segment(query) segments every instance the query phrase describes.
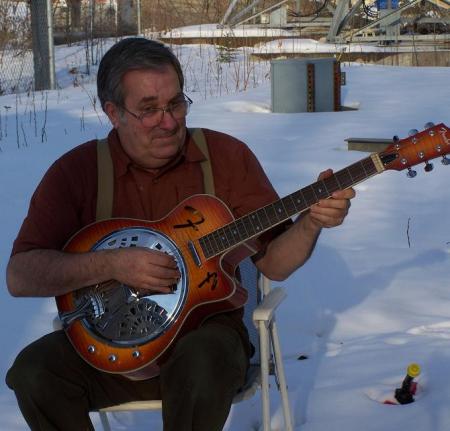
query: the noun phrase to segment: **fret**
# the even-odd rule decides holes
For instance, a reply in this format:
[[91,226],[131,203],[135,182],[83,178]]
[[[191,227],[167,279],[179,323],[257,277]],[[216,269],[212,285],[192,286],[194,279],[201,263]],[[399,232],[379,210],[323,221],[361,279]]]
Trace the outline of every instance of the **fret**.
[[336,173],[336,175],[335,175],[341,186],[341,189],[345,189],[352,185],[353,183],[351,176],[347,170],[348,169],[344,169]]
[[281,199],[282,203],[283,202],[284,209],[285,208],[288,215],[291,216],[295,215],[297,212],[297,210],[293,200],[292,201],[291,195],[289,195]]
[[[324,180],[320,180],[320,182],[323,186],[327,195],[330,196],[330,193],[326,184]],[[319,184],[319,181],[318,182]]]
[[233,242],[236,244],[240,242],[243,238],[240,234],[237,223],[236,222],[232,222],[229,226],[232,234]]
[[258,215],[258,217],[264,230],[272,226],[265,209],[264,207],[257,211]]
[[334,176],[339,187],[338,190],[342,190],[343,188],[343,187],[340,181],[339,180],[337,173],[338,174],[337,172]]
[[285,219],[289,216],[285,209],[281,200],[278,200],[272,204],[275,210],[275,212],[277,216],[277,221],[280,221]]
[[346,188],[350,187],[351,186],[355,183],[353,176],[352,176],[350,171],[348,167],[342,170],[346,173],[348,181],[347,182]]
[[[351,166],[350,166],[346,168],[346,170],[349,175],[351,179],[351,185],[352,185],[356,182],[355,178],[352,174]],[[356,174],[357,176],[357,173]]]
[[223,232],[226,238],[227,243],[228,241],[228,246],[227,248],[234,246],[237,242],[235,240],[232,230],[232,223],[229,224],[223,227]]
[[212,250],[206,246],[207,236],[199,238],[199,243],[202,251],[205,256],[209,256],[210,255]]
[[222,240],[220,233],[220,229],[216,230],[212,233],[212,234],[215,241],[217,245],[217,252],[219,252],[225,249],[226,248],[225,245]]
[[337,179],[335,175],[331,175],[333,176],[328,177],[325,179],[323,181],[327,190],[330,195],[331,196],[333,192],[340,190],[340,187]]
[[227,225],[222,227],[222,234],[225,239],[227,246],[226,248],[229,248],[236,244],[235,241],[235,239],[233,235],[233,231],[231,225],[229,224]]
[[353,179],[353,182],[356,183],[360,181],[366,177],[362,168],[362,166],[359,162],[348,167],[348,171],[349,171]]
[[371,157],[368,157],[362,161],[363,167],[364,165],[365,171],[369,174],[368,176],[374,175],[377,171],[376,167]]
[[265,216],[264,211],[258,210],[259,211],[255,211],[256,218],[257,218],[259,225],[261,228],[261,232],[265,231],[269,226],[270,228],[270,224],[268,224],[268,220],[266,218],[266,226],[263,221],[263,216]]
[[264,207],[266,211],[266,213],[270,222],[270,225],[274,225],[278,220],[278,219],[275,208],[274,208],[273,204],[271,204]]
[[305,201],[306,202],[308,207],[309,207],[316,203],[317,201],[315,197],[315,195],[311,186],[307,186],[301,190]]
[[254,213],[249,214],[249,219],[252,223],[252,225],[255,231],[255,233],[258,233],[262,232],[262,227],[260,222],[257,216],[256,212],[252,212]]
[[360,162],[360,164],[362,168],[364,171],[364,177],[366,178],[370,176],[367,171],[364,165],[364,160]]
[[299,190],[289,195],[291,198],[296,208],[297,212],[299,212],[303,210],[308,207],[307,203],[305,201],[301,190]]
[[242,217],[242,220],[247,232],[248,232],[249,236],[249,237],[255,234],[255,230],[251,222],[247,214],[247,216]]
[[229,246],[229,242],[223,226],[222,228],[221,228],[217,230],[220,240],[223,245],[223,248],[224,250],[228,248]]
[[359,178],[359,182],[362,181],[367,178],[367,174],[364,166],[362,162],[358,162],[359,170],[360,173]]
[[311,187],[316,197],[317,201],[321,199],[325,199],[329,197],[329,193],[328,193],[326,188],[323,182],[321,181],[319,181],[311,185]]
[[237,227],[239,234],[242,239],[248,238],[249,236],[242,219],[238,219],[235,223]]
[[217,242],[216,237],[216,233],[215,231],[207,235],[208,239],[209,238],[212,248],[213,252],[216,253],[220,250],[220,248]]
[[209,235],[207,235],[199,239],[199,242],[204,254],[207,255],[212,255],[213,253],[213,249],[212,249],[210,240]]

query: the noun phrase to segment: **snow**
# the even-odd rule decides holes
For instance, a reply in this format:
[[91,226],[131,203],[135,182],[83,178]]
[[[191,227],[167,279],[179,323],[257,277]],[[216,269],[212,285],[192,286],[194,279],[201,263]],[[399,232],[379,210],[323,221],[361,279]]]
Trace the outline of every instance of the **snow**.
[[[401,46],[381,46],[379,45],[358,43],[357,38],[351,43],[330,43],[320,42],[312,39],[286,38],[263,43],[253,49],[254,54],[262,53],[266,54],[271,53],[281,54],[292,53],[328,53],[332,54],[343,53],[350,53],[391,52],[395,53],[400,52],[411,52],[412,47],[407,45]],[[416,46],[413,51],[433,51],[429,46]]]
[[[283,283],[289,297],[278,310],[277,318],[296,430],[307,431],[358,431],[411,429],[417,431],[447,431],[450,427],[450,288],[448,278],[450,247],[448,181],[450,170],[436,160],[433,172],[425,174],[419,165],[416,179],[408,179],[404,172],[388,171],[356,186],[357,194],[348,217],[341,227],[324,231],[309,262]],[[342,66],[348,77],[342,95],[344,106],[359,106],[358,110],[339,112],[280,114],[270,112],[269,63],[249,61],[246,49],[238,50],[236,61],[229,64],[216,62],[217,48],[190,44],[174,49],[182,60],[187,76],[187,93],[194,101],[188,121],[189,126],[205,126],[232,134],[246,142],[257,155],[281,196],[314,182],[319,172],[329,167],[338,170],[366,156],[362,153],[347,151],[345,139],[349,137],[404,138],[412,127],[421,130],[427,121],[450,123],[448,107],[450,68],[412,68],[349,64]],[[106,135],[109,125],[96,100],[94,78],[83,75],[83,49],[60,47],[56,49],[59,90],[0,97],[0,222],[3,246],[0,252],[0,272],[5,273],[11,245],[26,213],[30,196],[47,168],[60,155],[79,143]],[[4,350],[0,360],[0,371],[3,376],[19,351],[31,341],[52,330],[51,322],[56,310],[53,299],[20,299],[10,297],[5,286],[1,291],[0,334]],[[401,385],[407,365],[412,362],[420,363],[422,369],[416,403],[405,406],[390,406],[379,403]],[[225,429],[229,431],[258,430],[261,425],[260,399],[258,395],[233,407]],[[0,388],[0,429],[11,431],[27,430],[12,393],[4,384]],[[116,414],[112,421],[114,430],[162,429],[158,413]],[[272,381],[271,392],[271,418],[273,430],[282,430],[281,400]],[[74,67],[79,69],[74,75],[67,71]]]
[[280,28],[263,28],[251,27],[243,25],[231,28],[226,26],[223,27],[218,24],[204,24],[200,25],[185,26],[158,33],[158,35],[163,37],[178,38],[214,37],[270,37],[291,36],[296,35],[294,31],[285,30]]

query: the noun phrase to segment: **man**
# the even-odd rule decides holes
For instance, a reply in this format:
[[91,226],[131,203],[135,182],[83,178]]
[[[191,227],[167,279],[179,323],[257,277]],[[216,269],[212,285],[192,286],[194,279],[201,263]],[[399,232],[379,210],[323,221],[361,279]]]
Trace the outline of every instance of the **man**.
[[[51,333],[31,344],[20,353],[6,377],[7,385],[14,390],[22,413],[32,430],[92,430],[88,410],[133,400],[162,398],[164,431],[208,431],[221,430],[229,412],[232,398],[244,381],[251,349],[239,312],[227,312],[210,318],[198,329],[190,332],[178,341],[158,377],[140,381],[132,381],[122,376],[98,371],[85,362],[75,351],[62,331]],[[200,162],[205,158],[186,131],[186,117],[191,100],[183,93],[183,76],[179,62],[169,49],[157,42],[141,38],[124,39],[112,47],[102,59],[98,74],[98,95],[104,110],[113,125],[108,141],[114,167],[114,193],[113,216],[152,220],[161,219],[178,203],[190,195],[204,192]],[[61,250],[69,238],[82,227],[94,221],[97,198],[97,171],[96,140],[75,148],[54,163],[42,180],[31,200],[29,212],[16,239],[7,271],[8,288],[13,296],[55,296],[113,279],[142,291],[169,293],[180,274],[172,256],[145,248],[133,247],[84,253],[67,253]],[[255,157],[246,146],[232,137],[205,129],[217,196],[225,202],[237,217],[277,200],[277,196]],[[320,202],[281,233],[273,232],[263,238],[261,250],[254,259],[258,268],[270,279],[283,280],[308,259],[322,228],[340,225],[346,216],[354,190],[335,192],[331,199]]]

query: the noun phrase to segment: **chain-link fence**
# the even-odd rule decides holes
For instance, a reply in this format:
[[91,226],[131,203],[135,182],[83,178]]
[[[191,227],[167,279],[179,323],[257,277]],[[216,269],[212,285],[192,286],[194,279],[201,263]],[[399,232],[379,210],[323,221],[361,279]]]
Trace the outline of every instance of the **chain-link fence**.
[[20,2],[9,0],[0,0],[0,95],[12,92],[26,91],[32,88],[34,71],[33,64],[33,59],[31,47],[31,19],[29,5],[25,2]]
[[[140,31],[140,0],[52,0],[50,5],[51,21],[46,16],[42,16],[42,8],[40,4],[47,0],[33,0],[33,8],[30,1],[6,0],[0,0],[0,94],[28,91],[36,88],[36,82],[35,71],[36,63],[33,58],[33,33],[34,35],[34,45],[36,50],[36,34],[43,35],[47,30],[48,22],[52,22],[53,38],[55,44],[82,45],[86,53],[87,74],[90,74],[90,64],[96,64],[98,46],[102,38],[119,35],[136,34]],[[36,18],[38,2],[40,15]],[[34,33],[31,31],[33,22]],[[54,52],[49,48],[50,53]]]
[[[104,38],[166,30],[175,26],[181,26],[201,22],[218,22],[228,6],[228,0],[55,0],[51,0],[51,7],[53,38],[55,44],[78,45],[85,51],[86,73],[90,74],[91,65],[95,65],[99,55],[103,53],[101,48],[104,43]],[[28,91],[37,88],[34,73],[35,62],[33,58],[33,46],[31,9],[35,9],[47,0],[0,0],[0,94]],[[46,30],[48,19],[37,23],[39,35]],[[29,8],[32,2],[34,8]],[[55,54],[58,58],[58,49]]]
[[[86,1],[76,0],[59,0],[53,3],[53,31],[56,44],[70,44],[87,38],[115,36],[119,31],[118,1],[114,0],[90,0]],[[132,16],[129,20],[128,28],[124,24],[119,32],[124,33],[136,34],[138,31],[136,23],[136,17]],[[136,14],[133,7],[136,0],[129,2],[131,11],[129,14]]]
[[[107,37],[118,37],[140,33],[149,36],[155,32],[196,23],[219,22],[228,5],[228,0],[40,0],[0,0],[0,94],[29,91],[38,88],[50,88],[39,86],[41,80],[45,81],[40,70],[45,61],[41,46],[51,56],[55,53],[56,57],[49,60],[63,61],[76,76],[75,81],[81,79],[78,74],[89,77],[92,72],[92,66],[96,65],[104,52],[103,48]],[[77,58],[59,58],[58,49],[54,51],[48,46],[50,39],[45,39],[48,22],[52,22],[52,35],[55,45],[65,45],[77,47]],[[84,58],[85,69],[81,73],[77,64],[81,51]],[[48,9],[51,14],[51,21],[43,14],[44,4],[49,1]],[[39,57],[33,58],[33,46]],[[56,87],[62,77],[56,76]],[[38,8],[40,16],[36,18]]]

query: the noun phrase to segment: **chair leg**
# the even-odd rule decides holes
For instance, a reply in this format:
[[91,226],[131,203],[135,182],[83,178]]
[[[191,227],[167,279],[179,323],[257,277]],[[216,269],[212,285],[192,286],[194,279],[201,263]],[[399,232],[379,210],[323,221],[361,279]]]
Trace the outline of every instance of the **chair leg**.
[[262,404],[263,426],[263,431],[270,431],[270,410],[269,387],[269,335],[267,326],[265,321],[259,321],[260,348],[261,370],[261,390]]
[[279,388],[281,396],[285,423],[285,431],[293,431],[292,418],[290,410],[290,404],[288,394],[283,362],[278,334],[275,319],[273,319],[271,324],[270,331],[275,362],[275,369],[279,384]]
[[111,431],[111,429],[107,415],[107,413],[99,411],[99,414],[102,425],[104,431]]

